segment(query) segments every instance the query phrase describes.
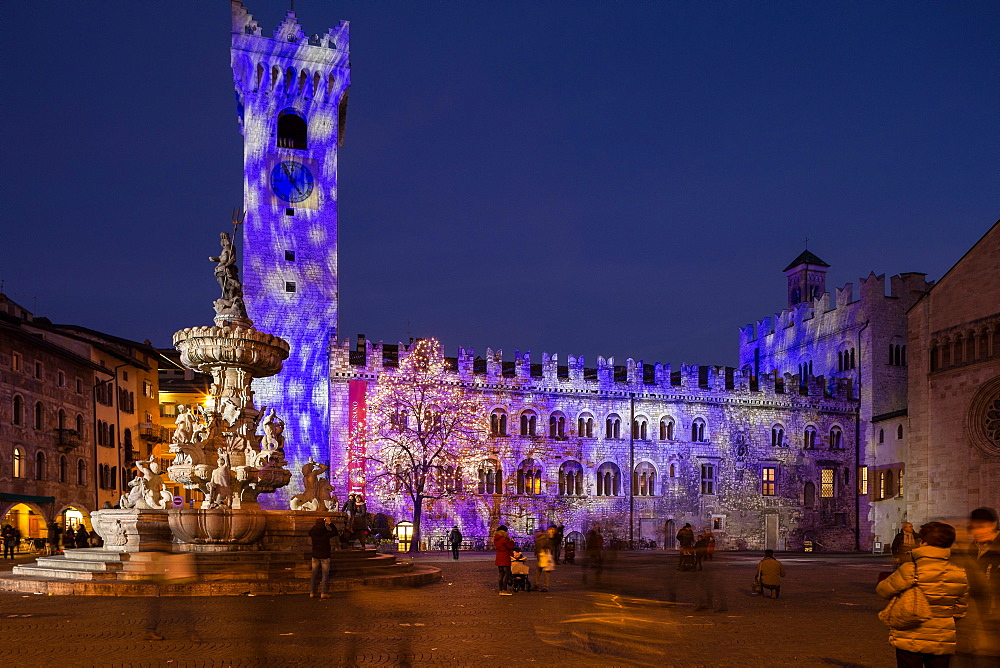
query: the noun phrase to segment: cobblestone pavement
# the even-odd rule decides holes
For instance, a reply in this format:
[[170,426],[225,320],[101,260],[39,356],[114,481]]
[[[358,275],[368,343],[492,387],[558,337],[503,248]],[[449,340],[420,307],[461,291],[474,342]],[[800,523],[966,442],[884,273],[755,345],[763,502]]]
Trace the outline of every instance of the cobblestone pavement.
[[[887,569],[886,559],[860,555],[779,555],[788,571],[779,600],[762,599],[748,594],[757,556],[721,553],[699,573],[676,572],[674,554],[633,551],[609,560],[600,585],[583,586],[581,565],[559,565],[549,591],[498,596],[492,555],[464,554],[458,562],[435,554],[415,558],[443,568],[444,581],[421,588],[341,592],[328,600],[310,599],[304,595],[162,599],[161,630],[166,641],[144,641],[148,599],[42,596],[0,592],[0,666],[323,666],[386,665],[519,666],[537,663],[558,666],[894,666],[886,632],[875,616],[883,604],[872,592],[878,571]],[[202,642],[186,638],[187,619],[195,625]],[[707,610],[697,609],[707,593],[715,600]]]

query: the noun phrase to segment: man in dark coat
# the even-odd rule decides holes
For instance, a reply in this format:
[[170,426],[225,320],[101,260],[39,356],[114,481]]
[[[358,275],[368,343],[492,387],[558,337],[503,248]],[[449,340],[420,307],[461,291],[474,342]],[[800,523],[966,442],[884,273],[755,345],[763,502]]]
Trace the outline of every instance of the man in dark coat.
[[968,527],[972,541],[960,555],[960,565],[965,568],[968,578],[970,599],[972,604],[966,617],[958,621],[958,655],[976,655],[972,657],[966,656],[964,665],[1000,666],[1000,527],[996,510],[982,506],[970,512]]
[[891,545],[891,551],[898,564],[909,559],[909,552],[920,545],[920,540],[914,531],[912,523],[907,522],[903,524],[900,532],[896,535]]
[[676,536],[678,542],[680,546],[680,554],[678,566],[678,570],[686,570],[694,566],[694,547],[695,539],[693,530],[690,524],[686,523],[679,531]]
[[2,527],[2,536],[4,551],[4,559],[14,559],[15,537],[14,529],[11,525],[7,524]]
[[449,534],[449,540],[454,560],[458,560],[459,556],[459,551],[463,539],[463,535],[457,526],[455,525]]
[[[312,547],[311,556],[311,567],[310,598],[320,597],[324,599],[329,598],[328,591],[330,571],[331,551],[330,540],[339,534],[334,526],[327,524],[326,520],[318,517],[309,532]],[[321,579],[321,593],[317,592],[317,581]]]

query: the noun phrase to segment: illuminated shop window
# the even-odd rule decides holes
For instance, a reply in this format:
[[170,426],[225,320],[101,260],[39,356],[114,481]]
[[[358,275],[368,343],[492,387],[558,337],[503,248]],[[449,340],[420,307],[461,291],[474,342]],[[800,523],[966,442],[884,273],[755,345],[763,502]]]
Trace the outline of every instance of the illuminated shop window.
[[763,496],[776,496],[776,467],[764,467],[761,471],[761,479],[762,481],[761,492]]
[[618,496],[620,493],[620,488],[621,476],[619,467],[612,462],[604,462],[598,469],[596,476],[596,490],[598,496]]
[[862,495],[867,495],[869,490],[868,471],[868,466],[860,466],[858,469],[858,492]]
[[835,484],[834,469],[830,468],[823,468],[821,471],[821,483],[820,498],[834,498],[834,486]]

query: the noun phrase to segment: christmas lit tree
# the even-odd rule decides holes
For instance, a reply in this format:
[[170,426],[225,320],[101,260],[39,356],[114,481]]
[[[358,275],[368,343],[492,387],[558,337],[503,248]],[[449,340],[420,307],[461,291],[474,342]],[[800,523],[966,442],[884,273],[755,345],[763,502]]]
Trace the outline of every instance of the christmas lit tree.
[[440,343],[435,338],[417,341],[407,355],[401,359],[397,371],[383,373],[369,402],[365,457],[368,481],[376,495],[384,499],[408,497],[412,505],[413,536],[409,546],[411,551],[419,550],[421,519],[424,502],[463,495],[466,484],[465,478],[482,456],[488,425],[482,400],[478,393],[471,393],[448,368]]

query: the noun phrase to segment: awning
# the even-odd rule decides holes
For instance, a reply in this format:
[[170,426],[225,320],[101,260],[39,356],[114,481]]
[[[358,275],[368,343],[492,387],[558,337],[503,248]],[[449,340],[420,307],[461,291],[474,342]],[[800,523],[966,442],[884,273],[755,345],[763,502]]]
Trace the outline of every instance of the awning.
[[46,504],[53,504],[56,498],[49,496],[41,496],[25,495],[9,493],[0,493],[0,501],[19,502],[23,503]]

